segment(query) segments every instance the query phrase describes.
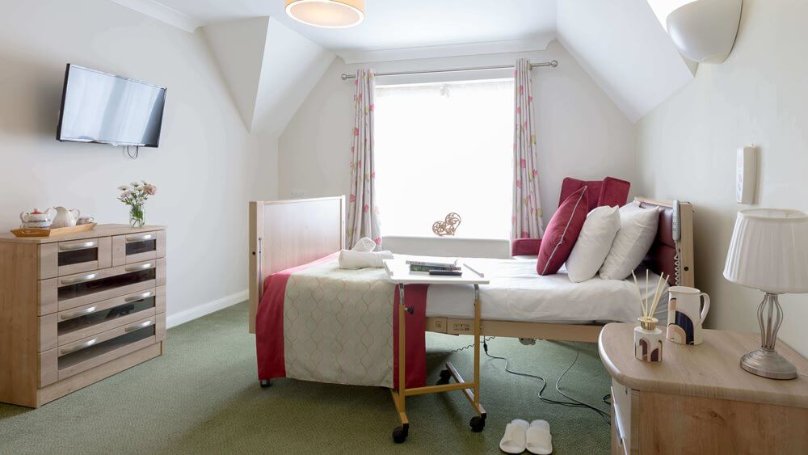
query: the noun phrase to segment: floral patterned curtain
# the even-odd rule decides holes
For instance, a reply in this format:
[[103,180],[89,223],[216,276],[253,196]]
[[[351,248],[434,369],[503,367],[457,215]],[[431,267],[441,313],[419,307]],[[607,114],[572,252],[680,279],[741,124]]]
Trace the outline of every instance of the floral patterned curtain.
[[372,239],[379,245],[381,241],[375,195],[374,131],[374,101],[375,77],[373,71],[368,69],[361,69],[356,72],[354,101],[355,115],[351,153],[351,190],[348,202],[347,236],[346,240],[349,248],[355,244],[361,237],[368,237]]
[[514,83],[515,90],[514,171],[513,216],[512,238],[540,238],[543,233],[542,211],[540,206],[537,162],[536,137],[533,121],[533,103],[531,65],[527,59],[517,59],[515,66]]

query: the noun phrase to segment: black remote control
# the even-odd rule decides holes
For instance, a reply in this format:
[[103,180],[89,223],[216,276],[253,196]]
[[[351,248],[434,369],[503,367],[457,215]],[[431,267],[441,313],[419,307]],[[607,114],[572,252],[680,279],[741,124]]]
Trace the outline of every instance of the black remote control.
[[449,276],[462,276],[462,271],[437,270],[430,270],[429,273],[430,275]]

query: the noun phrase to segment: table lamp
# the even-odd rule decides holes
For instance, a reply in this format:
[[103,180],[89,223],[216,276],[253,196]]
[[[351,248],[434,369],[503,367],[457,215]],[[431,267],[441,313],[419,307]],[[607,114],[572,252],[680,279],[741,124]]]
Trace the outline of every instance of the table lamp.
[[757,311],[761,332],[761,349],[743,355],[740,364],[743,369],[755,375],[775,379],[793,379],[797,377],[796,368],[774,350],[778,331],[783,319],[783,313],[777,295],[785,293],[808,293],[808,215],[798,210],[764,209],[752,209],[738,212],[723,274],[728,281],[763,291],[765,295]]

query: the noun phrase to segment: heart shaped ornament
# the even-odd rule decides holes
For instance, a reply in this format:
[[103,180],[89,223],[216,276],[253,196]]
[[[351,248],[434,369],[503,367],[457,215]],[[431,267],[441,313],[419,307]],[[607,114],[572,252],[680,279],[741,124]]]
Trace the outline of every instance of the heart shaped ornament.
[[437,221],[433,224],[432,229],[433,233],[439,236],[451,236],[455,235],[456,229],[460,225],[461,221],[460,215],[454,212],[450,212],[452,213],[447,214],[444,221]]

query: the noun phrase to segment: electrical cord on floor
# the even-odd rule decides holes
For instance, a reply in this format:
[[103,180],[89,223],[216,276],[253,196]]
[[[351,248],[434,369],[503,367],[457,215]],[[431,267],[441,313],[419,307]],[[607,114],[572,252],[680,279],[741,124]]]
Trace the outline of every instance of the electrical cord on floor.
[[[474,347],[474,343],[468,345],[448,351],[449,352],[443,351],[427,354],[427,357],[432,357],[441,356],[441,357],[459,352],[470,349]],[[489,337],[484,337],[482,341],[483,345],[488,341],[490,341],[496,338],[494,335]]]
[[[504,370],[508,373],[518,376],[530,378],[540,381],[542,385],[537,395],[540,400],[545,403],[569,407],[578,407],[587,408],[597,413],[604,419],[605,423],[610,424],[610,414],[596,407],[576,399],[561,390],[560,383],[563,378],[577,362],[580,352],[576,351],[576,355],[573,361],[558,378],[555,384],[555,388],[558,393],[570,401],[561,401],[548,398],[543,395],[548,383],[543,377],[527,373],[511,370],[509,366],[510,362],[508,358],[489,354],[487,342],[484,338],[483,343],[483,348],[486,355],[490,358],[497,360],[505,360],[505,366]],[[607,395],[602,398],[605,403],[607,399],[611,395]]]

